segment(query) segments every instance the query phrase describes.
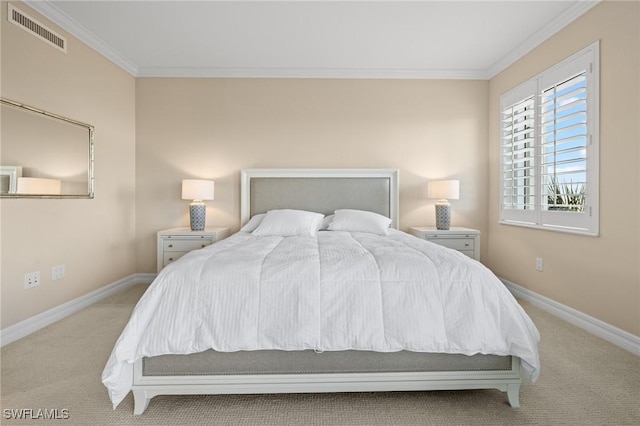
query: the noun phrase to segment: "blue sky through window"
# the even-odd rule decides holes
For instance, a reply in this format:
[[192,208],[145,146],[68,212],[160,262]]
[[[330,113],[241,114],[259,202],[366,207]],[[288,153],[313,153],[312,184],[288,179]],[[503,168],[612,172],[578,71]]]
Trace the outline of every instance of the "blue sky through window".
[[555,194],[553,183],[562,188],[569,188],[571,192],[579,193],[583,191],[587,184],[586,174],[587,166],[586,148],[587,144],[587,84],[585,71],[563,82],[542,91],[540,111],[541,120],[540,129],[540,149],[541,161],[540,165],[543,189],[543,205],[562,203],[561,199],[547,196]]

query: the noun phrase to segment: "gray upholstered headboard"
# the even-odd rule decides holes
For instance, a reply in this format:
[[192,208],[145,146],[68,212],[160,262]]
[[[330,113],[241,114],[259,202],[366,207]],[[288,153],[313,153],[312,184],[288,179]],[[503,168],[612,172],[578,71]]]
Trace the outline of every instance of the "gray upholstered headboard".
[[338,209],[355,209],[371,211],[384,215],[392,219],[391,227],[398,228],[398,170],[390,169],[246,169],[241,171],[241,223],[245,224],[251,216],[271,210],[287,208],[318,212],[327,215]]

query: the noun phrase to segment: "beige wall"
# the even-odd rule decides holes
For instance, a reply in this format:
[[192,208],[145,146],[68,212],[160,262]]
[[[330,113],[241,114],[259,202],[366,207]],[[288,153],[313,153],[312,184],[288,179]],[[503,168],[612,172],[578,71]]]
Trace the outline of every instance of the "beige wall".
[[[135,79],[97,53],[64,32],[20,1],[17,7],[53,29],[68,36],[68,53],[64,54],[8,22],[6,2],[2,2],[1,37],[1,96],[95,125],[95,155],[96,197],[91,200],[4,199],[0,201],[1,226],[1,325],[2,329],[135,273]],[[23,289],[23,275],[32,271],[41,271],[41,286],[27,290]],[[58,281],[51,281],[51,267],[66,264],[66,277]]]
[[182,178],[208,178],[216,181],[215,201],[208,202],[207,225],[227,226],[237,231],[239,224],[240,169],[256,167],[294,167],[344,168],[375,167],[400,169],[401,228],[435,224],[433,201],[426,198],[426,184],[429,179],[454,178],[461,180],[461,199],[453,202],[453,224],[485,229],[487,212],[488,114],[486,107],[488,94],[488,81],[257,79],[163,79],[141,78],[136,80],[136,143],[138,272],[155,272],[155,232],[174,226],[188,226],[188,202],[180,199],[180,187]]
[[[638,167],[640,140],[640,2],[605,2],[600,4],[490,81],[490,165],[488,247],[484,260],[497,275],[636,335],[640,335],[640,176]],[[600,236],[596,238],[528,229],[498,224],[499,153],[498,111],[499,95],[597,40],[600,40],[601,59],[600,106]],[[535,272],[535,257],[544,258],[544,272]]]

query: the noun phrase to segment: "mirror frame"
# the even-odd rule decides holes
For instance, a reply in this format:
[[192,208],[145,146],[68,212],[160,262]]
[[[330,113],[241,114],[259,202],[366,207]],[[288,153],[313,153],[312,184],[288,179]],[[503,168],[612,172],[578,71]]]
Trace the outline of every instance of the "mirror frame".
[[[84,128],[88,131],[88,165],[87,178],[88,184],[87,193],[79,194],[58,194],[54,195],[36,194],[0,193],[0,198],[54,198],[63,199],[67,198],[78,199],[85,198],[90,199],[94,199],[94,126],[72,119],[62,116],[5,98],[0,97],[0,103],[31,112],[39,114],[77,126]],[[4,166],[0,166],[3,170],[17,167]]]

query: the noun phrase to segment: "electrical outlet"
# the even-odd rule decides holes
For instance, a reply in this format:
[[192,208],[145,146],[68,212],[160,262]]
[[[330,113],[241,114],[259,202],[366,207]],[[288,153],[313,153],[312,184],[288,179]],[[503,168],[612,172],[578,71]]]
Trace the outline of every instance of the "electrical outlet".
[[26,273],[24,276],[24,288],[26,289],[35,287],[39,285],[40,283],[40,274],[39,270],[34,272]]
[[52,269],[52,280],[59,280],[65,277],[66,272],[65,270],[65,266],[66,265],[63,264],[55,266]]
[[536,271],[538,271],[542,272],[543,270],[543,259],[541,258],[536,258]]

